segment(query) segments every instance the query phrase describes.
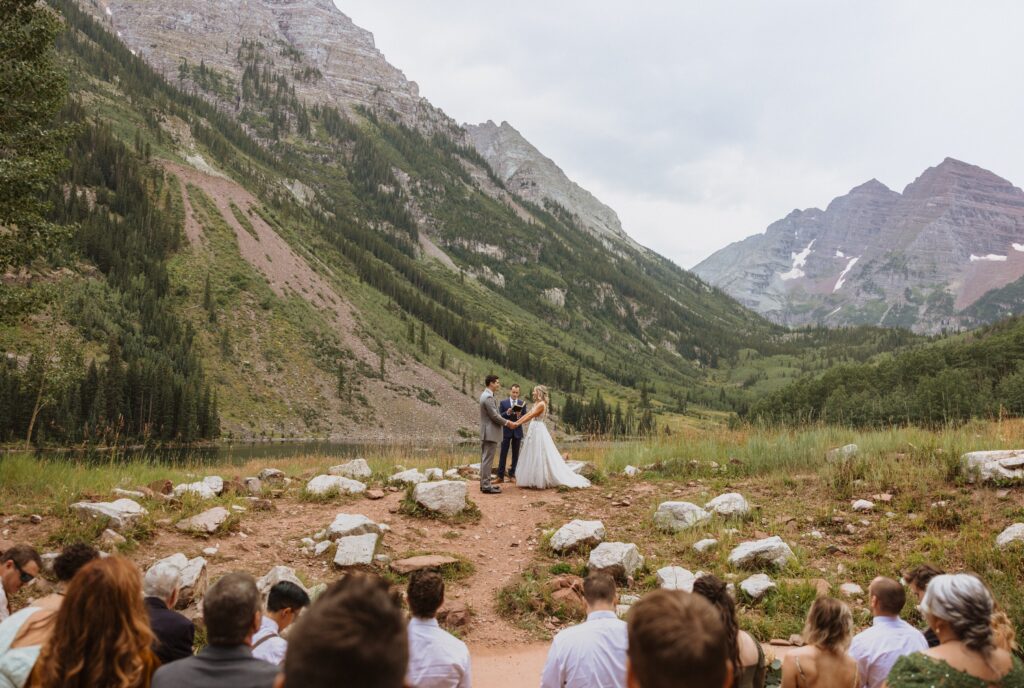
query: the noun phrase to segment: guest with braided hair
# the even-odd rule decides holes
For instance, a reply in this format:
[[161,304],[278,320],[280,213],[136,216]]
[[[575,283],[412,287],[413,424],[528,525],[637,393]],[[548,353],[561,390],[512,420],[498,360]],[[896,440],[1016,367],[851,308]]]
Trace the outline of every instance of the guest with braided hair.
[[733,665],[733,688],[763,688],[766,681],[766,663],[763,647],[746,632],[739,629],[735,603],[725,582],[713,575],[703,575],[694,582],[693,592],[707,599],[717,610],[725,626],[729,656]]

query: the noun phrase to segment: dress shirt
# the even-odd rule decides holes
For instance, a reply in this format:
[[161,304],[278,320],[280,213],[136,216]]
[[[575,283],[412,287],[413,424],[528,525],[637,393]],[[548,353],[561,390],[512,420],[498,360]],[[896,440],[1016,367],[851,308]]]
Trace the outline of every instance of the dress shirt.
[[542,675],[541,688],[624,688],[626,684],[627,624],[610,611],[596,611],[589,614],[585,623],[565,629],[555,636]]
[[897,617],[883,616],[875,616],[871,627],[856,635],[852,641],[848,654],[857,661],[860,686],[870,688],[877,688],[883,684],[896,661],[902,656],[927,650],[928,645],[923,634],[911,625]]
[[411,688],[469,688],[471,684],[470,657],[466,644],[441,628],[435,619],[423,619],[414,617],[409,621],[408,628],[409,658],[407,676],[407,685]]
[[0,584],[0,621],[6,619],[10,614],[6,592],[1,582]]
[[[279,625],[265,613],[262,618],[259,630],[252,637],[253,657],[280,666],[284,660],[287,648],[287,641],[280,637],[268,637],[279,632]],[[262,638],[268,638],[265,642]]]

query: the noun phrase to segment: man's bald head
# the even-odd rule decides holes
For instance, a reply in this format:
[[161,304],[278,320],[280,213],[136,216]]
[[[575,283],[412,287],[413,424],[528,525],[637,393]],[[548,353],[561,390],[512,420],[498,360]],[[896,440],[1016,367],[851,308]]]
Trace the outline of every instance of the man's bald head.
[[869,586],[869,594],[874,600],[873,610],[876,615],[884,615],[899,616],[906,602],[906,594],[902,585],[896,580],[886,577],[876,577]]

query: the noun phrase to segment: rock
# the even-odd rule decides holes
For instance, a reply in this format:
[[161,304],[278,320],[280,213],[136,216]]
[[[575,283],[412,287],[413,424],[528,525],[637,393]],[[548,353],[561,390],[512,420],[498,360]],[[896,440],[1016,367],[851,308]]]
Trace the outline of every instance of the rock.
[[364,481],[372,476],[372,470],[366,460],[362,458],[357,458],[342,464],[328,468],[328,474],[341,476],[356,480]]
[[78,502],[71,505],[71,509],[83,520],[104,520],[110,528],[116,531],[122,530],[141,520],[148,511],[132,499],[123,498],[110,502]]
[[871,499],[877,502],[888,504],[892,502],[894,497],[891,493],[881,493],[872,495]]
[[864,595],[864,590],[860,585],[850,582],[840,584],[839,589],[841,594],[847,597],[859,597]]
[[312,551],[313,551],[314,556],[320,556],[326,552],[332,547],[334,543],[329,540],[325,540],[315,544]]
[[423,569],[435,568],[439,569],[445,566],[450,566],[458,563],[458,559],[445,555],[422,555],[390,562],[390,567],[394,572],[400,575],[408,575],[415,571]]
[[177,497],[181,497],[187,493],[197,495],[201,499],[212,499],[218,495],[206,481],[192,483],[180,484],[174,487],[173,494]]
[[428,481],[439,481],[444,479],[444,475],[440,468],[429,468],[424,471],[424,475],[425,475]]
[[254,496],[258,496],[262,494],[263,482],[260,478],[251,476],[243,478],[243,483],[248,494]]
[[448,480],[459,480],[463,478],[462,474],[461,474],[459,469],[455,468],[451,468],[444,472],[444,478]]
[[384,566],[389,565],[391,561],[391,557],[386,554],[376,554],[374,557],[374,562],[379,565]]
[[413,493],[413,498],[417,504],[431,511],[440,513],[446,516],[453,516],[463,511],[467,506],[467,484],[462,481],[441,481],[416,484]]
[[207,476],[203,478],[203,482],[217,495],[223,494],[224,489],[224,480],[219,476]]
[[334,560],[334,566],[341,568],[356,566],[367,566],[373,563],[375,551],[380,536],[374,532],[361,535],[357,535],[341,538],[336,541],[336,550]]
[[734,566],[748,568],[767,565],[781,567],[791,560],[794,555],[790,547],[778,536],[774,536],[754,541],[742,543],[733,549],[728,558],[730,564]]
[[381,534],[381,529],[379,525],[363,515],[339,513],[326,529],[325,537],[333,542],[339,538],[370,533]]
[[159,564],[171,564],[181,571],[181,587],[175,609],[181,610],[186,608],[194,601],[202,597],[205,593],[208,583],[206,558],[198,557],[189,560],[183,553],[177,553],[154,563],[150,570]]
[[219,547],[207,547],[202,550],[204,555],[212,557],[217,555],[219,551]]
[[471,612],[469,608],[465,603],[458,601],[446,601],[438,611],[436,617],[440,625],[449,630],[464,630],[469,627],[471,619]]
[[273,567],[263,576],[257,580],[257,587],[264,599],[265,600],[271,588],[278,583],[285,581],[291,582],[308,592],[307,588],[297,576],[294,569],[283,565],[278,565]]
[[377,500],[385,498],[385,492],[380,489],[368,489],[365,493],[366,498],[372,500]]
[[43,517],[38,514],[33,514],[29,516],[29,521],[33,524],[41,524],[43,521]]
[[265,482],[275,483],[279,483],[284,481],[286,477],[284,472],[275,468],[269,467],[261,470],[258,474],[258,479]]
[[[60,556],[60,552],[50,552],[41,554],[41,558],[42,564],[41,569],[44,574],[51,577],[55,576],[54,565],[56,558]],[[0,544],[0,553],[1,555],[4,547]]]
[[848,444],[841,447],[832,449],[827,452],[826,457],[827,461],[832,462],[841,461],[855,457],[859,451],[858,445],[854,444]]
[[127,539],[118,533],[108,528],[109,529],[104,530],[97,542],[98,546],[104,549],[115,549],[120,545],[126,543]]
[[411,469],[396,473],[388,479],[389,483],[405,485],[416,485],[427,481],[427,476],[415,469]]
[[231,514],[228,510],[223,507],[218,506],[186,519],[181,520],[176,524],[176,528],[185,532],[205,534],[213,534],[227,521]]
[[602,522],[598,520],[589,521],[576,519],[564,525],[555,532],[550,541],[551,549],[558,553],[566,553],[584,547],[594,547],[601,543],[604,539],[606,532]]
[[746,499],[740,494],[735,492],[723,494],[713,499],[705,505],[705,509],[723,516],[742,516],[747,515],[750,511],[750,506]]
[[227,495],[244,496],[250,494],[247,486],[242,479],[237,476],[224,483],[222,495]]
[[694,543],[693,548],[697,552],[701,553],[712,548],[717,547],[718,543],[718,539],[708,538]]
[[156,480],[148,484],[148,488],[156,494],[169,495],[173,493],[174,486],[171,480],[166,479],[161,480]]
[[711,514],[698,506],[689,502],[677,501],[668,501],[660,504],[654,518],[655,524],[660,528],[677,532],[694,526],[707,521],[711,518]]
[[981,451],[965,453],[961,458],[964,467],[969,476],[976,477],[985,482],[995,482],[1013,484],[1024,484],[1024,449],[1010,450]]
[[127,490],[119,488],[114,488],[111,493],[118,497],[133,499],[144,499],[148,496],[144,492],[133,490]]
[[586,603],[583,591],[583,581],[579,576],[564,574],[552,578],[546,585],[547,589],[556,605],[570,610],[576,617],[586,617]]
[[1014,543],[1024,543],[1024,523],[1016,523],[1008,527],[997,536],[996,544],[1000,549],[1008,547]]
[[325,495],[335,492],[342,494],[357,494],[365,492],[366,488],[365,484],[361,482],[340,476],[324,475],[318,475],[309,481],[305,488],[308,493],[315,495]]
[[248,497],[248,502],[251,508],[255,511],[268,511],[273,510],[276,508],[274,504],[270,499],[253,497]]
[[770,590],[776,588],[776,584],[765,574],[759,573],[751,576],[742,581],[739,586],[741,590],[749,596],[754,601],[758,600],[762,597]]
[[875,507],[874,503],[868,500],[863,499],[859,499],[851,503],[851,507],[853,511],[860,512],[865,512],[872,511]]
[[591,551],[588,562],[588,568],[592,571],[604,571],[621,580],[633,575],[637,570],[643,566],[644,560],[637,546],[633,543],[611,542],[603,542]]
[[640,474],[640,470],[636,467],[631,465],[627,465],[623,470],[623,475],[626,477],[635,477]]
[[681,590],[687,592],[692,592],[694,583],[696,579],[695,574],[684,568],[676,566],[670,566],[659,569],[656,573],[656,580],[659,587],[664,589],[673,590]]
[[852,535],[856,535],[857,531],[856,527],[852,524],[847,523],[842,530],[847,534]]

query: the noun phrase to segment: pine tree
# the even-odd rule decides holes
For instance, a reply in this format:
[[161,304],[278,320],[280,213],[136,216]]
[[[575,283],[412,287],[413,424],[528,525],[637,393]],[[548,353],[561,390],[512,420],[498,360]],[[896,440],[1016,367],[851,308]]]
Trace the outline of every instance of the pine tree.
[[446,351],[442,348],[440,355],[439,367],[443,370],[447,370],[447,358]]
[[343,360],[339,360],[337,364],[337,396],[340,400],[344,398],[347,379],[347,375],[346,366]]

